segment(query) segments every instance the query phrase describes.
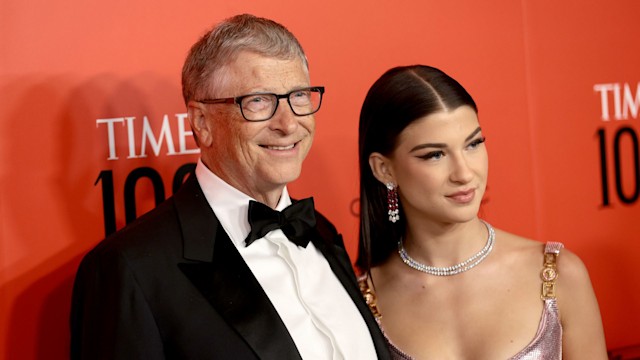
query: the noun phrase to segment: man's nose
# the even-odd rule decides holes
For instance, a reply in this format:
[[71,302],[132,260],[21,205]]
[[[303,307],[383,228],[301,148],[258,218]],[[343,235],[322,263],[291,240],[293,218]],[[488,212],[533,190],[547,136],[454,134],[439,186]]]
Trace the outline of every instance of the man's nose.
[[279,130],[285,133],[292,133],[297,128],[298,124],[298,116],[294,114],[286,98],[279,99],[278,106],[274,115],[270,120],[270,127],[274,130]]

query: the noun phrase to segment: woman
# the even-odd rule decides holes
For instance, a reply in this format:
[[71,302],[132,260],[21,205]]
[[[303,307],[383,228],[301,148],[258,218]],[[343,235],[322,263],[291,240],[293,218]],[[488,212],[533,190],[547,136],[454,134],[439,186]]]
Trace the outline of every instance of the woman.
[[607,359],[604,336],[597,302],[585,267],[578,257],[557,243],[543,244],[496,229],[477,216],[485,190],[488,172],[488,159],[484,136],[478,121],[476,103],[460,84],[438,69],[418,65],[390,69],[370,89],[362,107],[359,130],[359,151],[361,178],[361,227],[358,265],[366,276],[361,286],[389,341],[390,349],[399,359]]

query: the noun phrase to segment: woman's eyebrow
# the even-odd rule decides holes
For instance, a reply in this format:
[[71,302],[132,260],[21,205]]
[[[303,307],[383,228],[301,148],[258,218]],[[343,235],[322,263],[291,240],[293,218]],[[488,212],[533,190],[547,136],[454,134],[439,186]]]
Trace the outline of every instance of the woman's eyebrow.
[[[446,144],[442,143],[424,143],[415,146],[409,151],[410,153],[419,150],[426,148],[446,148],[447,146]],[[481,127],[477,127],[465,140],[465,142],[466,142],[472,139],[481,131]]]

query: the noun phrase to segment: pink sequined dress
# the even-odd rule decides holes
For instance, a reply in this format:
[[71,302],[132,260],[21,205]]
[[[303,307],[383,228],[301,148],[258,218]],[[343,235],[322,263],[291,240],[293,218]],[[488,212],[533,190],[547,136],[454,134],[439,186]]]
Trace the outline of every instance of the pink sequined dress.
[[[544,304],[543,310],[536,335],[530,343],[523,349],[515,355],[507,360],[562,360],[562,328],[559,317],[555,294],[555,279],[557,278],[556,259],[563,245],[556,242],[548,242],[545,247],[544,256],[544,266],[541,273],[542,281],[542,292],[541,297]],[[381,316],[375,304],[375,296],[369,287],[366,279],[360,278],[360,287],[367,301],[378,321]],[[397,360],[417,360],[394,345],[385,335],[392,359]]]

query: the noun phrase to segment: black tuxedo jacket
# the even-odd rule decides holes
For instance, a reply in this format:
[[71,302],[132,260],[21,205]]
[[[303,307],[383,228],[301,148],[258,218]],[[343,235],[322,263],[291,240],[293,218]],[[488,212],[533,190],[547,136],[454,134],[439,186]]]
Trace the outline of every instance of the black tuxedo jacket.
[[[104,240],[85,256],[77,272],[73,291],[71,315],[71,359],[300,359],[299,353],[284,324],[272,304],[214,215],[195,177],[191,176],[174,196],[113,235]],[[340,235],[324,217],[317,213],[317,225],[311,241],[323,254],[361,313],[370,331],[379,358],[389,358],[384,339],[360,292]]]

